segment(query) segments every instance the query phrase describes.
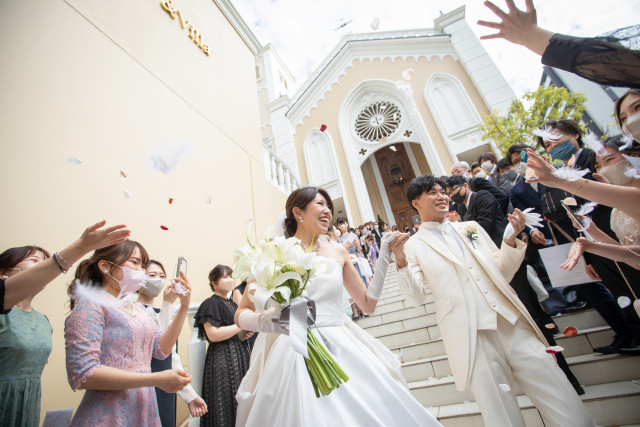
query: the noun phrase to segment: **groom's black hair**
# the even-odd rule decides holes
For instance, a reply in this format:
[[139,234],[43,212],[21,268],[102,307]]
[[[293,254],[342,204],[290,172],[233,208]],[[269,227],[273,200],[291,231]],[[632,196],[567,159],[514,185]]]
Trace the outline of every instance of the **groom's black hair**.
[[420,197],[424,193],[431,191],[436,184],[438,184],[444,189],[446,189],[446,183],[442,178],[431,175],[426,174],[415,178],[411,181],[407,193],[407,197],[408,201],[412,206],[412,201]]

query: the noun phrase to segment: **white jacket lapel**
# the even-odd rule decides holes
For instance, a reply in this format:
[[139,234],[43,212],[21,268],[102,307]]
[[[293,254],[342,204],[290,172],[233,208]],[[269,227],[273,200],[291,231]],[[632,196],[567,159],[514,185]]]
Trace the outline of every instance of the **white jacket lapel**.
[[418,231],[414,236],[414,238],[419,238],[428,244],[435,250],[448,259],[458,264],[463,265],[462,261],[460,257],[456,256],[451,249],[447,247],[445,243],[443,237],[442,239],[435,235],[429,228],[425,227],[421,227]]

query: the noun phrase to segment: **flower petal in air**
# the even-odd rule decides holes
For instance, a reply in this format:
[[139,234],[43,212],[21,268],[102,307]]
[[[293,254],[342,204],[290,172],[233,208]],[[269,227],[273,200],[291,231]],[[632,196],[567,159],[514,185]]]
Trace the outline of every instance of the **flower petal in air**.
[[564,351],[564,348],[560,346],[550,346],[545,349],[546,352],[550,354],[555,354]]
[[564,328],[563,333],[566,337],[575,337],[577,334],[577,330],[576,328],[571,326],[568,326]]
[[621,308],[625,308],[629,306],[632,302],[630,298],[626,296],[620,296],[617,300],[618,304]]
[[320,131],[323,132],[327,129],[327,126],[324,124],[322,124],[320,128]]
[[67,163],[74,165],[78,165],[83,163],[83,160],[79,158],[68,158],[66,159]]
[[168,227],[164,225],[160,225],[160,227],[161,229],[166,231],[170,229]]
[[499,384],[499,387],[502,391],[507,392],[511,391],[510,385],[502,383],[504,384]]
[[408,68],[402,72],[402,75],[403,79],[408,81],[412,79],[414,74],[414,72],[413,68]]

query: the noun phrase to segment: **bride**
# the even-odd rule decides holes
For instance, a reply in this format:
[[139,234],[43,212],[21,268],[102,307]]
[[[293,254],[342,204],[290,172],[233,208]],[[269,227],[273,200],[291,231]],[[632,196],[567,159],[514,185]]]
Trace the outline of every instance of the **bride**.
[[296,190],[290,194],[286,203],[285,229],[287,237],[296,236],[304,247],[316,251],[317,255],[335,263],[335,267],[329,273],[315,277],[307,285],[308,297],[316,302],[316,325],[324,338],[332,345],[335,361],[351,379],[326,396],[316,397],[303,357],[292,349],[286,327],[271,321],[270,315],[257,313],[246,291],[235,315],[235,323],[245,330],[262,332],[254,344],[249,370],[241,383],[236,398],[238,403],[236,426],[334,426],[338,425],[397,426],[440,426],[439,422],[411,395],[400,371],[400,363],[388,349],[358,326],[342,312],[342,290],[343,286],[362,310],[370,314],[375,309],[382,287],[390,256],[388,241],[383,241],[373,280],[368,290],[358,275],[344,246],[315,236],[324,236],[331,222],[333,211],[333,204],[327,192],[320,188],[308,186]]

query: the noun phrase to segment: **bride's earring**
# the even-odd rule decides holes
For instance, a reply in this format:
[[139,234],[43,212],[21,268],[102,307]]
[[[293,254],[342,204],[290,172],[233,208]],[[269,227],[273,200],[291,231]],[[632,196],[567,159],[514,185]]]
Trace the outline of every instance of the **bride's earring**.
[[299,217],[301,224],[303,221],[303,220],[301,216]]

